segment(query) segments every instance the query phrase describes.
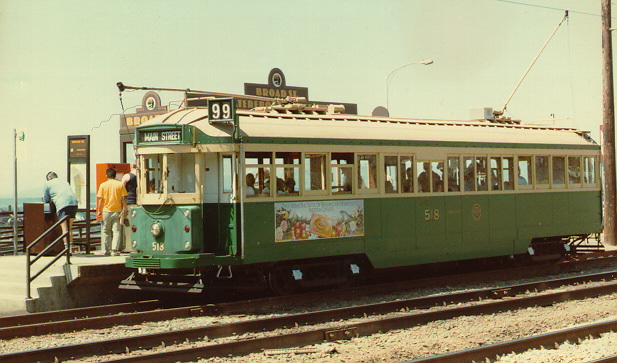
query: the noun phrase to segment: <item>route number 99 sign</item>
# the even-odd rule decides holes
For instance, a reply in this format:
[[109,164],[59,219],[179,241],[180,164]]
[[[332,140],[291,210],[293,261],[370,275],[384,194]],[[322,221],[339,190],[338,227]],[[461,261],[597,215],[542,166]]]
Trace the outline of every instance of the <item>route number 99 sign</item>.
[[207,101],[209,122],[234,122],[236,118],[236,102],[235,98],[217,98],[213,99],[210,99]]

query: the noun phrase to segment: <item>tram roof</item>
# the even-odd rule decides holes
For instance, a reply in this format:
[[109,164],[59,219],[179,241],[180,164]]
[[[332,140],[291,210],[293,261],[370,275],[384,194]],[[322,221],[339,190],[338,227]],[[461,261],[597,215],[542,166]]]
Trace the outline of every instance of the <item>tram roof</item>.
[[[239,123],[242,136],[251,140],[282,138],[280,139],[361,140],[442,142],[554,145],[589,146],[595,144],[585,132],[572,128],[523,124],[506,124],[484,121],[431,120],[425,119],[406,119],[338,114],[291,114],[238,110]],[[141,126],[185,124],[194,126],[209,137],[230,137],[233,129],[229,126],[208,122],[208,109],[199,107],[180,109],[152,118]]]

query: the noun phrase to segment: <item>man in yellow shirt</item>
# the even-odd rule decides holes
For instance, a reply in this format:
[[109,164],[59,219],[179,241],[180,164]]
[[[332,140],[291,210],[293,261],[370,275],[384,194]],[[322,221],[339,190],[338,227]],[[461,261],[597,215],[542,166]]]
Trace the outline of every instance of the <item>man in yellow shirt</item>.
[[[97,195],[97,219],[102,218],[101,235],[101,241],[105,251],[105,255],[119,255],[119,251],[123,250],[121,234],[121,228],[124,217],[124,212],[127,208],[126,200],[127,192],[122,182],[116,180],[116,171],[113,167],[106,170],[107,180],[100,185]],[[112,252],[112,242],[114,247]]]

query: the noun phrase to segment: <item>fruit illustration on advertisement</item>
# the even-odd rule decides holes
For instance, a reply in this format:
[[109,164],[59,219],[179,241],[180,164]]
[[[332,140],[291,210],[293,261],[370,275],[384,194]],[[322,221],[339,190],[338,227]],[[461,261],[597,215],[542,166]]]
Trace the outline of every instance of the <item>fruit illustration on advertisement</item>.
[[327,238],[335,236],[335,233],[333,220],[325,216],[313,212],[311,219],[310,226],[310,232],[315,234],[320,237]]

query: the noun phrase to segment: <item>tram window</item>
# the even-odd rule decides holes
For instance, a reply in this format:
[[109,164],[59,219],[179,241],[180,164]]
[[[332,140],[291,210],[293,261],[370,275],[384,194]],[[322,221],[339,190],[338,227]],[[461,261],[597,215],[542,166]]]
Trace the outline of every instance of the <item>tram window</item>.
[[511,157],[502,157],[502,168],[503,190],[514,190],[514,170],[513,165],[514,167],[513,158]]
[[[253,185],[254,196],[259,196],[266,197],[271,195],[272,184],[270,178],[270,171],[272,160],[272,152],[247,152],[245,155],[245,162],[246,166],[245,179],[248,175],[247,188],[252,178],[247,174],[251,174],[255,178],[255,182]],[[250,197],[250,191],[247,191],[247,197]]]
[[167,157],[167,193],[195,193],[195,154],[169,154]]
[[276,195],[283,196],[299,195],[298,190],[300,186],[299,182],[300,176],[300,170],[301,152],[276,152],[275,155]]
[[502,157],[490,157],[490,166],[491,186],[491,190],[501,190],[502,184]]
[[401,156],[399,161],[401,177],[401,188],[403,193],[410,193],[414,191],[413,174],[413,156]]
[[464,191],[475,191],[475,157],[463,157],[464,175]]
[[555,157],[552,157],[552,184],[565,184],[565,157],[559,156]]
[[273,185],[270,176],[270,167],[258,167],[255,174],[256,176],[256,180],[257,188],[255,191],[257,196],[265,196],[263,197],[271,196],[271,190]]
[[299,167],[276,167],[277,187],[277,195],[284,196],[296,196],[300,194],[298,193],[299,187],[299,178],[300,174]]
[[536,184],[549,184],[549,160],[548,156],[536,156],[535,159]]
[[305,160],[304,166],[305,178],[305,190],[325,190],[326,184],[326,154],[305,154],[304,160]]
[[233,193],[233,172],[232,155],[223,155],[221,160],[222,168],[222,193]]
[[447,190],[450,192],[456,192],[460,191],[460,172],[459,168],[460,158],[458,157],[447,157],[447,183],[448,181]]
[[441,161],[431,161],[432,179],[432,192],[444,192],[443,176],[444,178],[444,163]]
[[331,158],[331,174],[332,172],[331,190],[333,194],[344,194],[352,192],[353,157],[353,153],[332,153]]
[[530,180],[532,181],[531,177],[532,175],[532,161],[531,156],[518,156],[518,185],[528,185]]
[[376,173],[377,167],[377,155],[371,154],[367,155],[357,155],[358,163],[358,189],[366,190],[367,189],[376,189],[377,187]]
[[417,169],[418,191],[422,193],[423,192],[439,192],[443,191],[443,162],[439,162],[435,161],[431,162],[426,161],[424,162],[417,162]]
[[247,197],[254,197],[260,195],[260,190],[257,184],[257,177],[259,174],[259,168],[253,167],[246,167],[245,182],[246,186],[245,191]]
[[384,156],[385,186],[385,193],[398,193],[398,156]]
[[569,184],[581,184],[581,161],[579,156],[569,156],[568,159],[568,176]]
[[162,180],[162,155],[148,155],[144,157],[145,165],[145,173],[147,186],[146,191],[148,193],[163,193]]
[[476,191],[484,191],[488,190],[487,169],[487,157],[476,157]]
[[596,172],[595,157],[583,157],[584,167],[584,182],[587,184],[592,184],[596,183]]
[[348,167],[332,167],[332,180],[331,189],[333,194],[344,194],[352,192],[352,168]]

